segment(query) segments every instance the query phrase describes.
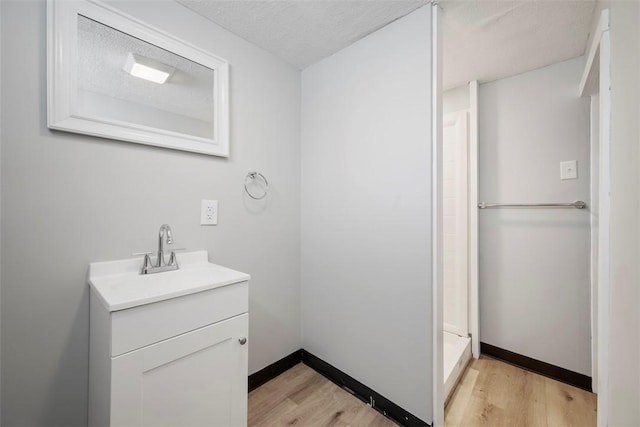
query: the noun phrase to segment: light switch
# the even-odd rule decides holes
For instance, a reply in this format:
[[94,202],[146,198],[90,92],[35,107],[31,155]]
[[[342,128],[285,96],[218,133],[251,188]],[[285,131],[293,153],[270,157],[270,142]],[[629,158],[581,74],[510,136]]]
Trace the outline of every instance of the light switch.
[[572,160],[570,161],[566,161],[560,162],[561,180],[577,179],[577,160]]

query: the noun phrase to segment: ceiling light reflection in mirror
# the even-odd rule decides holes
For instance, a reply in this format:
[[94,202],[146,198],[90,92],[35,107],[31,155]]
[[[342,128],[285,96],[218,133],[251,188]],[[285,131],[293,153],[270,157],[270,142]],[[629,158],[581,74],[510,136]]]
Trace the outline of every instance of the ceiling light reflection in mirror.
[[214,70],[199,64],[110,27],[80,15],[78,21],[78,109],[80,114],[98,117],[122,123],[135,123],[174,132],[208,138],[214,138],[214,121],[213,100]]
[[127,59],[124,66],[124,70],[133,76],[147,80],[159,84],[164,84],[176,69],[167,65],[139,55],[130,52],[127,56]]

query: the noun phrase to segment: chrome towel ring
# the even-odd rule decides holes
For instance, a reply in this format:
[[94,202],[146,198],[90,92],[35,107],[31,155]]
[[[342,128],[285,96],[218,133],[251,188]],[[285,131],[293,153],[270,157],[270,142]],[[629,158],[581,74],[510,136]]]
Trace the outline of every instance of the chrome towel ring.
[[[264,175],[256,171],[248,171],[248,172],[245,178],[244,187],[246,192],[252,199],[259,200],[264,199],[268,193],[269,185],[268,181]],[[252,194],[248,187],[251,183],[256,183],[262,190],[262,194],[258,195]]]

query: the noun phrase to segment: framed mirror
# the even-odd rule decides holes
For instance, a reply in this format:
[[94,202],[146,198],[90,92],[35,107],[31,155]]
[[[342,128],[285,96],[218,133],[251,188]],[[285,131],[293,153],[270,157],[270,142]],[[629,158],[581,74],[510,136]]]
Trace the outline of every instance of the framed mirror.
[[180,40],[98,1],[90,0],[48,0],[47,7],[48,23],[47,62],[48,128],[150,145],[225,157],[229,156],[229,66],[226,61],[204,50]]

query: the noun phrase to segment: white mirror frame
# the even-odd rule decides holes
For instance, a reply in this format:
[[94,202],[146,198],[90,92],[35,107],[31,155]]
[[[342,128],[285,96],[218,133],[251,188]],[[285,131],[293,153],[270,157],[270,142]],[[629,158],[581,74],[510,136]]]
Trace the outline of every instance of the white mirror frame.
[[[225,157],[229,157],[229,67],[228,62],[204,50],[183,41],[96,0],[48,0],[47,7],[47,110],[48,128],[180,150]],[[78,77],[77,73],[78,55],[78,18],[79,14],[214,70],[213,98],[214,102],[213,117],[214,137],[210,139],[132,123],[78,113]]]

